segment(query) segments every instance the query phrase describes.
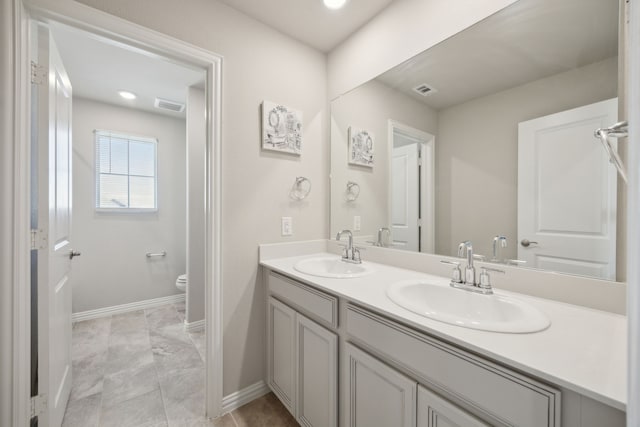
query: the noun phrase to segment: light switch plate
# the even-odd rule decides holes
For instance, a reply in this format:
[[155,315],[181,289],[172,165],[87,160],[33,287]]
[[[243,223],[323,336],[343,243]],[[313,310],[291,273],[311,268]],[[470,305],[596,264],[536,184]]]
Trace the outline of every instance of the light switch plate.
[[361,229],[361,217],[359,216],[354,216],[354,222],[353,227],[354,231],[360,231]]
[[293,235],[293,230],[292,217],[282,217],[281,222],[281,232],[282,236],[289,236]]

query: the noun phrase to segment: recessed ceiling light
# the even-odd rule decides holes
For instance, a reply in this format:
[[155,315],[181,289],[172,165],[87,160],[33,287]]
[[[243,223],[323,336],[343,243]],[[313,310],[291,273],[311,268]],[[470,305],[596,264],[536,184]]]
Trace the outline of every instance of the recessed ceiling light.
[[118,93],[121,97],[125,99],[130,100],[136,99],[137,96],[134,94],[130,92],[126,91],[119,91]]
[[324,4],[327,8],[332,9],[339,9],[345,5],[346,1],[347,0],[324,0]]

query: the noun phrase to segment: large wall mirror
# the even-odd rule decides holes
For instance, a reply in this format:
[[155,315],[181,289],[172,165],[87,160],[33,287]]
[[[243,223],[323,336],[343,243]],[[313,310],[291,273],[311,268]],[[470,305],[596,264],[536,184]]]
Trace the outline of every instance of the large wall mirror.
[[608,127],[618,121],[618,2],[609,0],[522,0],[343,95],[331,101],[331,234],[349,228],[360,243],[453,256],[462,241],[471,241],[475,252],[490,261],[620,281],[620,260],[624,256],[618,235],[625,227],[623,206],[624,185],[594,133],[597,128]]

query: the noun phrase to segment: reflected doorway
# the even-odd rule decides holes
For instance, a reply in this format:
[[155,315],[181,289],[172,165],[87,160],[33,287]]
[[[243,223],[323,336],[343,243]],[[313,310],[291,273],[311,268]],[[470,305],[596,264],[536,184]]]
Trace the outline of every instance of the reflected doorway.
[[422,252],[433,253],[435,244],[434,227],[434,152],[435,136],[392,120],[389,120],[390,155],[389,178],[390,185],[389,198],[391,240],[390,245],[398,249]]

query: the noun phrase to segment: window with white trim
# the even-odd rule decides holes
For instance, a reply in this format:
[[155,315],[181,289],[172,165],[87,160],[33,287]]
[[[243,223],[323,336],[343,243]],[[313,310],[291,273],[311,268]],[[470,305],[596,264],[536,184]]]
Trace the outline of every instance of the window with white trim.
[[152,211],[157,210],[157,139],[120,134],[108,131],[95,130],[96,188],[96,210],[103,210],[128,212],[135,211]]

